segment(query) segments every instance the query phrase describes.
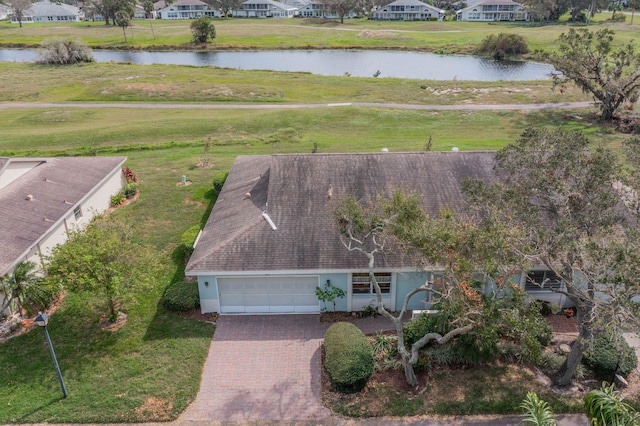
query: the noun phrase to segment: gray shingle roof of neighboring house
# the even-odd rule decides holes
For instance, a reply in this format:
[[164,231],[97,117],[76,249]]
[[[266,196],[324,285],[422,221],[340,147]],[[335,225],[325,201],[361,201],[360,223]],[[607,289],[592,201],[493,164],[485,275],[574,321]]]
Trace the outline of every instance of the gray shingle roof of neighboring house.
[[[33,3],[30,7],[28,13],[32,16],[77,16],[79,9],[69,5],[66,7],[46,1],[40,1],[42,2]],[[76,10],[71,10],[70,8],[74,8]]]
[[[215,272],[309,270],[325,269],[342,270],[365,269],[366,261],[362,254],[348,253],[341,243],[333,214],[338,199],[346,195],[352,195],[363,201],[373,201],[379,195],[401,190],[423,194],[423,204],[427,212],[434,215],[444,208],[460,210],[463,200],[461,185],[464,178],[493,179],[494,152],[428,152],[422,153],[330,154],[251,156],[238,157],[219,196],[187,267],[187,275],[195,275]],[[416,261],[396,252],[385,256],[378,262],[377,267],[400,268],[417,267]],[[278,228],[274,231],[260,214],[265,210]]]
[[0,173],[13,161],[37,161],[39,164],[7,185],[0,189],[0,276],[8,272],[16,261],[24,255],[98,185],[104,181],[115,169],[119,169],[127,157],[57,157],[40,159],[0,159]]

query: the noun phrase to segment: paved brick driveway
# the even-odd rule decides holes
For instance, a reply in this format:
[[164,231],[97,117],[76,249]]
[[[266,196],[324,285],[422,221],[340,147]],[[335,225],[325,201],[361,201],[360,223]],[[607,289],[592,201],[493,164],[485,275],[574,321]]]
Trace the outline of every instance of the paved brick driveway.
[[200,390],[196,399],[180,417],[180,421],[192,422],[223,421],[243,422],[273,420],[317,420],[328,419],[330,412],[320,404],[320,374],[321,370],[320,347],[327,325],[319,323],[319,315],[267,315],[263,316],[220,316],[205,366]]

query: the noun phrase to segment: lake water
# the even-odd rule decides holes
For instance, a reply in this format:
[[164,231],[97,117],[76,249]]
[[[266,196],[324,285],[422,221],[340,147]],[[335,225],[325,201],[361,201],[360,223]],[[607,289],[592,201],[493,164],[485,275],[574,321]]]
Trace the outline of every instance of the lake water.
[[[472,56],[456,55],[441,55],[419,52],[363,50],[315,50],[184,52],[108,51],[94,50],[93,54],[96,62],[128,62],[147,65],[152,64],[166,64],[200,66],[209,66],[247,70],[264,70],[302,72],[331,76],[341,76],[348,75],[362,77],[387,77],[436,80],[513,81],[548,79],[550,73],[554,71],[551,65],[533,62],[500,61]],[[7,49],[0,49],[0,61],[33,62],[38,59],[37,50]]]

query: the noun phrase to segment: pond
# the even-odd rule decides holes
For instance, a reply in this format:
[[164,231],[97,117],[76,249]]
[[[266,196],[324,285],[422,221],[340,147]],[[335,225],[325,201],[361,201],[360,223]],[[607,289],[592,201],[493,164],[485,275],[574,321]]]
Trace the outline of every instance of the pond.
[[[186,52],[164,51],[160,52],[134,51],[115,51],[93,50],[94,57],[97,62],[129,62],[137,64],[166,64],[200,66],[210,66],[246,70],[264,70],[298,72],[307,72],[326,76],[389,77],[415,79],[440,80],[509,81],[537,80],[548,79],[554,67],[542,63],[518,61],[500,61],[472,56],[456,55],[442,55],[420,52],[370,50],[317,50]],[[37,50],[9,49],[0,49],[0,61],[33,62],[38,59]]]

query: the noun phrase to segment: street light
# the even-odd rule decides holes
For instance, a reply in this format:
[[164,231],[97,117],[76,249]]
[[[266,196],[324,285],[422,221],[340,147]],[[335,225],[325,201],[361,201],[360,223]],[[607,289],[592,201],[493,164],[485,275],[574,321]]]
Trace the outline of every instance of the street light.
[[64,398],[68,397],[67,396],[67,391],[64,382],[57,360],[51,340],[47,329],[48,319],[48,314],[39,312],[35,320],[35,323],[44,329],[45,334],[47,342],[58,378],[60,383]]

